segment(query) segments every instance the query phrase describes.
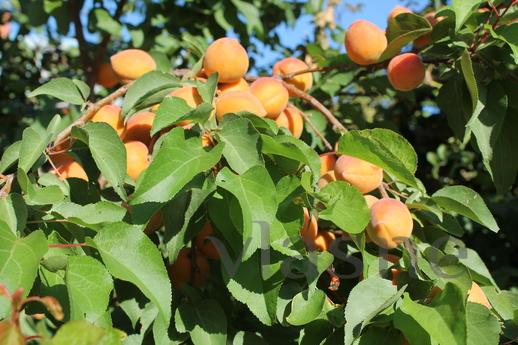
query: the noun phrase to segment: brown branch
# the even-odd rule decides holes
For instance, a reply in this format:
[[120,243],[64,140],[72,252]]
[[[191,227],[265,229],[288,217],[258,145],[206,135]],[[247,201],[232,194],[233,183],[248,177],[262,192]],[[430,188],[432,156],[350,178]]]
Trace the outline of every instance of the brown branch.
[[78,247],[82,247],[89,246],[85,243],[75,243],[71,244],[48,244],[48,248],[65,248]]
[[389,196],[385,188],[385,186],[383,182],[382,182],[378,188],[378,189],[380,192],[382,196],[382,198],[389,198]]
[[310,119],[304,112],[301,112],[302,116],[303,116],[304,120],[311,128],[320,139],[321,139],[328,150],[333,151],[333,147],[325,137],[318,129]]

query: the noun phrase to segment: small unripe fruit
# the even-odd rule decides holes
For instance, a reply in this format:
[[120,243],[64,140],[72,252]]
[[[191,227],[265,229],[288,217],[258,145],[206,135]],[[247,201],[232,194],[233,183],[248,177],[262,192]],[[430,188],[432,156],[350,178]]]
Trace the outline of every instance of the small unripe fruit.
[[304,121],[300,110],[292,106],[288,106],[275,120],[278,126],[286,128],[291,132],[294,137],[299,138],[302,134],[304,125]]
[[411,10],[406,7],[398,5],[394,7],[390,13],[388,18],[389,22],[395,19],[399,14],[406,13],[413,13]]
[[229,113],[248,112],[255,114],[262,117],[266,116],[266,112],[260,101],[255,97],[252,93],[243,91],[232,91],[224,94],[218,97],[216,101],[216,116],[218,121],[221,121],[224,116]]
[[204,73],[209,76],[216,72],[219,73],[219,82],[224,83],[231,83],[236,82],[246,74],[249,66],[249,58],[247,52],[238,40],[230,38],[220,38],[209,45],[205,54],[203,62]]
[[150,54],[140,49],[126,49],[114,55],[110,58],[112,67],[115,72],[123,82],[128,82],[134,80],[151,71],[156,69],[156,63]]
[[124,124],[121,115],[121,107],[114,105],[105,105],[98,110],[91,119],[92,122],[104,122],[110,125],[116,131],[119,136],[121,135],[124,129]]
[[364,20],[357,20],[350,25],[345,37],[345,46],[350,59],[357,64],[362,65],[369,65],[377,62],[387,47],[387,39],[383,30],[371,22]]
[[328,251],[336,237],[333,232],[325,231],[320,231],[317,236],[314,243],[315,243],[315,248],[320,251]]
[[141,142],[137,141],[129,141],[124,143],[126,151],[127,161],[127,173],[133,181],[136,181],[137,179],[144,170],[146,170],[149,164],[148,158],[149,152],[147,146]]
[[220,254],[217,248],[213,242],[209,237],[213,235],[214,231],[211,223],[208,220],[203,227],[200,232],[195,238],[194,242],[197,248],[200,252],[202,254],[206,257],[215,260],[220,260]]
[[328,184],[332,182],[336,181],[336,178],[333,170],[331,170],[329,171],[323,175],[321,177],[317,183],[317,186],[321,189],[325,187]]
[[70,178],[76,178],[84,180],[88,182],[89,180],[87,175],[83,167],[70,156],[67,154],[59,154],[55,155],[51,158],[55,168],[51,172],[55,174],[62,180]]
[[124,141],[139,141],[147,145],[149,145],[151,141],[151,137],[150,133],[155,116],[155,114],[151,112],[141,112],[134,115],[127,121],[124,132],[122,137]]
[[413,222],[411,214],[406,205],[396,199],[384,198],[374,204],[371,208],[371,221],[367,229],[368,236],[374,243],[380,247],[387,249],[391,249],[395,248],[406,239],[411,236],[413,228]]
[[221,95],[228,92],[237,91],[250,91],[250,87],[246,80],[242,78],[240,78],[237,82],[229,83],[222,83],[218,84],[218,90],[220,95]]
[[304,217],[304,222],[302,228],[300,229],[300,233],[303,239],[304,243],[308,246],[312,246],[317,236],[318,230],[318,226],[316,217],[310,214],[307,208],[303,207]]
[[[284,77],[291,74],[309,69],[309,66],[303,61],[299,59],[293,57],[289,57],[281,60],[276,63],[273,68],[273,74],[278,76]],[[290,84],[305,92],[309,90],[312,87],[313,81],[312,73],[303,73],[295,76],[285,81]]]
[[330,171],[334,170],[335,162],[336,164],[337,157],[335,153],[323,153],[325,154],[320,154],[320,163],[321,161],[320,176],[326,175],[325,174]]
[[476,303],[483,305],[487,308],[490,309],[492,308],[490,303],[485,294],[478,284],[474,282],[472,282],[472,284],[471,288],[468,292],[468,297],[467,299],[469,302]]
[[198,253],[195,253],[195,266],[193,269],[192,254],[193,254],[191,248],[185,248],[181,249],[175,262],[167,268],[173,287],[177,288],[183,284],[191,284],[196,287],[198,287],[204,284],[208,278],[210,267],[207,259]]
[[358,189],[362,193],[368,193],[377,188],[381,183],[383,179],[383,169],[366,161],[351,156],[343,155],[342,154],[336,162],[334,170],[337,180],[342,180],[347,182]]
[[262,77],[253,82],[250,87],[250,90],[253,95],[257,97],[263,106],[266,112],[266,116],[273,119],[277,118],[281,112],[285,110],[289,100],[289,95],[287,89],[283,86],[281,81],[272,77]]
[[111,88],[115,86],[119,83],[119,80],[112,67],[110,63],[102,63],[99,67],[97,73],[97,82],[101,85],[106,88]]
[[425,67],[421,59],[418,55],[411,53],[405,53],[392,58],[387,68],[387,72],[388,78],[391,84],[396,90],[403,91],[410,91],[422,84],[425,78]]

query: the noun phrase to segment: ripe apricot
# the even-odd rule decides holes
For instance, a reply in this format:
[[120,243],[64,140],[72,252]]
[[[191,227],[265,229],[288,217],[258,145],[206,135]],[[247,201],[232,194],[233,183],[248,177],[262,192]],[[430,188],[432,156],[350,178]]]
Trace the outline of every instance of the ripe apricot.
[[238,40],[231,38],[220,38],[210,44],[205,53],[203,64],[203,68],[206,75],[209,76],[216,72],[219,73],[219,83],[231,83],[236,82],[246,74],[249,66],[249,57],[244,47],[240,44]]
[[317,236],[314,242],[315,246],[316,249],[320,251],[328,251],[336,237],[333,232],[327,231],[320,231]]
[[92,122],[104,122],[110,125],[116,131],[119,136],[121,135],[124,129],[124,124],[121,115],[121,107],[114,105],[105,105],[96,112],[91,119]]
[[[428,33],[416,39],[413,44],[415,48],[421,49],[430,44],[431,44],[432,40],[432,34]],[[439,19],[435,17],[437,13],[433,12],[429,12],[424,16],[433,28],[443,17],[440,17]]]
[[381,183],[383,179],[383,170],[375,165],[361,159],[346,155],[341,155],[337,161],[334,170],[337,180],[342,180],[347,182],[358,189],[362,193],[368,193],[377,188]]
[[390,13],[388,18],[389,22],[395,19],[399,14],[406,13],[413,13],[411,10],[406,7],[400,5],[396,5],[392,10]]
[[149,53],[139,49],[127,49],[117,53],[110,58],[112,67],[114,71],[124,83],[134,80],[151,71],[156,69],[156,62]]
[[300,229],[300,233],[304,241],[307,246],[312,246],[317,236],[318,230],[318,226],[316,217],[310,214],[308,209],[305,206],[303,209],[304,216],[304,220],[302,228]]
[[369,208],[370,209],[378,200],[379,202],[379,198],[376,197],[371,195],[364,195],[364,198]]
[[253,95],[257,97],[263,106],[266,112],[266,117],[274,119],[278,117],[281,112],[286,108],[289,100],[289,94],[286,88],[283,86],[281,81],[272,77],[262,77],[253,82],[250,87],[250,90]]
[[6,22],[6,23],[0,25],[0,38],[4,40],[7,40],[11,31],[11,24],[10,22]]
[[195,87],[188,86],[184,86],[184,87],[178,89],[171,92],[170,95],[171,96],[177,97],[182,99],[186,101],[186,102],[191,108],[195,108],[200,104],[202,103],[202,99],[197,90]]
[[132,116],[127,122],[122,137],[124,141],[139,141],[147,145],[151,142],[151,137],[150,133],[155,116],[155,114],[151,112],[141,112]]
[[101,85],[106,88],[111,88],[115,86],[119,83],[119,80],[112,67],[110,63],[103,63],[99,65],[97,73],[97,82]]
[[213,235],[214,231],[211,223],[208,220],[204,225],[199,234],[195,238],[194,242],[197,248],[200,252],[202,254],[208,258],[215,260],[220,260],[220,254],[217,248],[209,237]]
[[292,106],[288,106],[275,120],[278,126],[286,128],[291,132],[294,137],[298,138],[302,135],[304,124],[304,122],[301,111],[299,109]]
[[387,72],[388,78],[391,84],[396,90],[403,91],[410,91],[416,88],[423,83],[425,76],[425,67],[421,59],[418,55],[411,53],[405,53],[392,58],[387,68]]
[[174,288],[177,288],[185,283],[191,284],[196,287],[198,287],[204,284],[208,278],[210,267],[206,258],[198,253],[194,253],[196,266],[193,268],[192,259],[193,254],[191,248],[182,248],[180,251],[176,260],[173,264],[168,267],[168,272]]
[[62,180],[70,178],[76,178],[84,180],[88,182],[89,180],[87,175],[85,171],[81,165],[77,162],[68,154],[64,153],[65,154],[58,154],[51,157],[52,162],[55,167],[51,172],[55,174]]
[[[278,76],[284,77],[290,74],[309,69],[309,66],[303,61],[299,59],[293,57],[289,57],[281,60],[276,63],[273,68],[273,74]],[[285,82],[293,85],[299,89],[305,92],[309,90],[312,86],[313,82],[313,78],[311,73],[305,73],[294,76]]]
[[371,221],[367,228],[367,232],[371,240],[380,247],[387,249],[391,249],[395,248],[406,239],[410,237],[413,229],[413,222],[411,214],[406,205],[396,199],[388,198],[382,198],[371,207]]
[[266,116],[266,112],[260,101],[255,97],[252,93],[243,91],[232,91],[219,96],[216,101],[216,117],[218,121],[221,121],[224,116],[229,113],[245,112],[249,112],[257,115],[262,117]]
[[127,173],[132,180],[136,181],[140,174],[145,170],[146,170],[149,164],[148,158],[149,152],[147,146],[143,143],[139,141],[128,141],[124,143],[126,151],[127,163]]
[[364,20],[357,20],[350,25],[345,36],[345,45],[349,58],[358,65],[369,65],[377,62],[387,47],[387,39],[383,30],[371,22]]
[[331,170],[326,173],[327,174],[322,175],[320,179],[318,180],[317,185],[320,189],[324,188],[326,186],[330,183],[336,181],[336,178],[333,170]]
[[487,308],[490,309],[492,308],[490,303],[487,297],[483,291],[477,283],[473,282],[471,288],[468,292],[468,297],[467,299],[469,302],[476,303],[483,305]]
[[336,164],[337,157],[335,153],[323,153],[325,154],[320,154],[320,163],[321,161],[320,176],[326,175],[325,174],[330,171],[334,170],[335,162]]
[[246,80],[242,78],[241,77],[238,81],[231,83],[222,83],[218,84],[218,90],[220,95],[228,92],[237,91],[250,91],[250,87]]

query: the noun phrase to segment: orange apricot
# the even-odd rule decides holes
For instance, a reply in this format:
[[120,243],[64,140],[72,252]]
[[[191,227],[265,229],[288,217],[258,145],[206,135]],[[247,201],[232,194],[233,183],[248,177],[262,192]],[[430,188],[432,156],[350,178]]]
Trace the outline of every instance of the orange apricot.
[[303,209],[304,216],[304,220],[302,228],[300,229],[300,233],[304,241],[307,246],[312,246],[317,236],[318,230],[317,218],[309,213],[309,211],[305,206]]
[[302,134],[304,125],[304,121],[302,116],[302,112],[299,109],[292,106],[288,106],[275,120],[278,126],[278,127],[282,127],[286,128],[291,132],[294,137],[299,138]]
[[390,198],[382,198],[371,207],[371,220],[367,230],[370,239],[378,246],[387,249],[391,249],[395,248],[406,239],[411,236],[413,228],[413,222],[411,214],[406,205],[400,201]]
[[472,281],[472,285],[468,293],[468,297],[467,299],[469,302],[476,303],[483,305],[487,308],[490,309],[492,308],[490,303],[487,297],[481,288],[477,283],[473,282]]
[[358,189],[362,193],[368,193],[377,188],[381,183],[383,179],[383,169],[373,164],[355,157],[345,155],[341,155],[338,159],[335,165],[334,170],[337,180],[342,180],[347,182]]
[[150,133],[155,116],[155,114],[151,112],[141,112],[132,116],[127,122],[122,137],[124,141],[139,141],[147,145],[151,142],[151,137]]
[[199,234],[195,238],[194,242],[197,248],[200,252],[202,254],[206,257],[215,260],[220,260],[220,253],[215,245],[209,237],[213,236],[214,231],[211,222],[207,221],[202,228]]
[[396,5],[392,10],[390,13],[388,18],[389,22],[395,19],[399,14],[406,13],[413,13],[411,10],[406,7],[400,5]]
[[110,63],[103,63],[99,65],[97,73],[97,82],[101,85],[106,88],[111,88],[115,86],[119,83],[119,80],[112,67]]
[[336,164],[337,157],[335,153],[330,152],[328,153],[320,154],[320,163],[321,161],[320,176],[326,175],[325,174],[330,171],[334,170],[335,162]]
[[149,53],[139,49],[127,49],[117,53],[110,58],[111,64],[114,71],[123,82],[127,82],[134,80],[151,71],[156,69],[156,62]]
[[121,115],[121,107],[114,105],[105,105],[96,112],[91,119],[92,122],[104,122],[110,125],[116,131],[119,136],[121,135],[124,129],[124,124]]
[[336,180],[335,174],[333,170],[328,171],[328,172],[321,176],[322,177],[318,180],[317,185],[320,189],[324,188],[326,185]]
[[[196,287],[198,287],[204,284],[208,278],[210,267],[206,258],[198,253],[193,253],[191,249],[192,248],[182,248],[180,251],[176,260],[173,264],[168,267],[168,272],[174,288],[177,288],[183,284],[191,284]],[[195,255],[195,267],[193,267],[192,258],[193,254]]]
[[248,112],[255,114],[262,117],[266,116],[266,112],[260,101],[253,94],[249,92],[241,91],[232,91],[219,96],[216,101],[216,117],[218,121],[221,121],[224,116],[229,113]]
[[222,83],[218,84],[218,90],[220,95],[228,92],[237,91],[250,91],[250,87],[246,80],[242,78],[241,77],[238,81],[231,83]]
[[425,78],[425,66],[418,55],[411,53],[405,53],[392,58],[387,68],[387,72],[388,78],[391,84],[396,90],[403,91],[410,91],[422,84]]
[[11,24],[10,22],[6,22],[6,23],[0,25],[0,38],[4,40],[7,40],[11,31]]
[[376,197],[371,195],[364,195],[364,198],[369,208],[370,209],[378,200],[379,202],[379,198]]
[[377,62],[387,47],[387,39],[383,30],[371,22],[364,20],[357,20],[350,25],[345,36],[345,45],[349,58],[358,65],[369,65]]
[[[428,33],[416,39],[413,44],[415,48],[420,49],[421,49],[431,44],[432,40],[432,34]],[[439,21],[443,19],[445,17],[436,18],[436,13],[434,12],[430,12],[424,15],[425,19],[429,22],[432,27],[436,25]]]
[[51,172],[55,174],[62,180],[70,178],[76,178],[84,180],[88,182],[89,180],[87,175],[83,167],[70,156],[67,154],[59,154],[52,157],[52,161],[55,167]]
[[317,236],[314,242],[315,248],[320,251],[328,251],[336,237],[333,232],[327,231],[320,231]]
[[[309,69],[309,66],[303,61],[299,59],[293,57],[289,57],[281,60],[276,63],[273,68],[273,74],[278,75],[282,77],[286,76],[290,74],[302,71]],[[305,73],[294,76],[285,82],[291,84],[301,90],[305,92],[309,90],[312,86],[313,82],[313,78],[311,73]]]
[[205,53],[203,64],[204,73],[209,76],[217,72],[219,75],[219,83],[231,83],[236,82],[246,74],[249,66],[249,57],[244,47],[240,44],[238,40],[231,38],[220,38],[209,45]]
[[177,97],[182,99],[186,101],[186,102],[191,108],[195,108],[200,104],[202,103],[202,99],[197,90],[195,87],[188,86],[184,86],[184,87],[178,89],[171,92],[170,95],[171,96]]
[[144,170],[146,170],[149,164],[148,158],[149,152],[147,146],[143,143],[139,141],[128,141],[124,143],[126,151],[127,161],[127,173],[132,180],[136,181],[137,179]]
[[286,108],[289,100],[289,94],[286,88],[283,86],[281,81],[272,77],[262,77],[259,78],[251,84],[250,89],[251,93],[259,99],[266,112],[266,117],[274,119],[278,117],[281,112]]

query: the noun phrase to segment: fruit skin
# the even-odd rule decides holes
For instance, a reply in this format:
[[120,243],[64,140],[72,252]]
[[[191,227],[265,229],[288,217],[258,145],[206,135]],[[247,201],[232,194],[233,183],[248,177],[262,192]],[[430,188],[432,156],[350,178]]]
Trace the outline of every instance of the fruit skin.
[[294,137],[299,138],[302,134],[304,125],[304,121],[302,116],[302,112],[298,109],[294,107],[289,105],[275,120],[278,126],[286,128],[291,132]]
[[203,285],[206,281],[208,279],[210,267],[207,259],[198,253],[195,253],[195,261],[196,265],[193,277],[192,252],[191,248],[182,248],[180,251],[176,260],[173,264],[168,267],[168,271],[173,287],[177,288],[185,283],[191,284],[196,287]]
[[229,113],[245,112],[250,112],[262,117],[266,116],[266,112],[260,101],[255,97],[252,93],[243,91],[233,91],[224,94],[218,97],[216,101],[216,117],[218,121],[221,121],[225,115]]
[[195,238],[194,242],[197,248],[200,252],[202,254],[206,257],[215,260],[220,260],[220,254],[217,248],[211,239],[207,237],[213,236],[214,230],[212,224],[208,220],[204,225],[199,233]]
[[[273,68],[273,75],[285,76],[289,74],[309,69],[309,66],[303,61],[299,59],[293,57],[289,57],[281,60],[276,63]],[[305,92],[311,88],[313,84],[313,78],[311,73],[303,73],[295,76],[285,81],[290,84]]]
[[112,88],[118,84],[119,84],[119,80],[112,67],[110,63],[103,63],[99,65],[97,73],[97,80],[98,84],[99,84],[106,88]]
[[259,99],[266,112],[266,117],[276,119],[288,104],[289,98],[289,94],[286,88],[283,86],[281,81],[272,77],[262,77],[259,78],[251,84],[250,89],[251,93]]
[[310,214],[308,209],[305,206],[303,209],[304,216],[304,220],[302,228],[300,229],[300,233],[306,246],[311,247],[313,246],[318,233],[318,226],[316,217]]
[[387,249],[391,249],[395,248],[407,238],[411,236],[413,228],[413,222],[411,214],[406,205],[396,199],[388,198],[382,198],[371,207],[371,221],[367,228],[367,232],[371,240],[380,247]]
[[328,184],[332,182],[336,181],[336,179],[335,174],[333,170],[331,170],[326,173],[327,174],[322,175],[318,182],[317,181],[317,186],[321,189],[325,187]]
[[477,303],[483,305],[488,309],[492,309],[492,307],[490,303],[485,294],[478,284],[474,282],[472,282],[472,286],[468,292],[468,296],[467,300],[468,302]]
[[387,72],[388,78],[391,84],[396,90],[403,91],[410,91],[422,84],[425,78],[425,66],[418,55],[411,53],[405,53],[392,58],[387,68]]
[[250,91],[250,87],[248,83],[245,79],[241,78],[236,82],[230,83],[222,83],[218,84],[218,91],[220,95],[221,95],[228,92],[237,91]]
[[331,153],[328,153],[320,154],[320,163],[321,161],[320,176],[326,175],[325,174],[330,171],[334,170],[335,162],[336,164],[337,157],[335,153],[329,152]]
[[127,122],[122,137],[123,141],[139,141],[147,145],[149,145],[151,141],[151,137],[150,133],[155,116],[155,114],[151,112],[141,112],[132,116]]
[[364,198],[366,202],[369,209],[378,201],[379,201],[379,198],[376,197],[371,195],[364,195]]
[[357,20],[351,24],[345,36],[345,46],[350,59],[358,65],[369,65],[377,62],[387,47],[387,39],[383,30],[371,22],[364,20]]
[[[432,35],[433,34],[429,33],[427,34],[422,36],[413,41],[414,47],[418,49],[421,49],[431,44],[432,40]],[[424,16],[428,21],[431,25],[432,27],[436,25],[441,19],[439,19],[435,17],[436,13],[434,12],[429,12]]]
[[68,154],[64,153],[55,155],[51,158],[54,165],[57,169],[50,171],[55,174],[62,180],[70,178],[76,178],[84,180],[88,182],[89,180],[87,175],[85,171],[81,165],[77,162]]
[[108,124],[113,128],[114,128],[118,135],[120,136],[124,130],[124,124],[121,115],[121,107],[114,105],[105,105],[98,110],[91,119],[92,122],[104,122]]
[[238,40],[231,38],[220,38],[209,45],[205,53],[203,64],[204,73],[209,76],[216,72],[219,72],[219,83],[231,83],[236,82],[245,75],[248,70],[249,64],[249,57],[244,47],[240,44]]
[[394,7],[390,13],[388,18],[389,22],[395,19],[399,14],[406,13],[413,13],[411,10],[406,7],[398,5]]
[[342,180],[347,182],[358,189],[363,194],[371,192],[379,186],[383,179],[383,169],[366,161],[347,155],[341,155],[337,161],[334,170],[337,180]]
[[124,83],[137,79],[146,73],[156,69],[156,63],[150,54],[140,49],[127,49],[117,53],[110,58],[111,64],[114,71]]
[[320,231],[317,236],[314,243],[315,243],[315,248],[320,251],[328,251],[336,237],[332,232],[326,231]]
[[124,143],[126,151],[127,163],[127,173],[133,181],[136,181],[137,179],[144,170],[146,170],[149,164],[148,158],[149,152],[147,146],[141,142],[137,141],[129,141]]

